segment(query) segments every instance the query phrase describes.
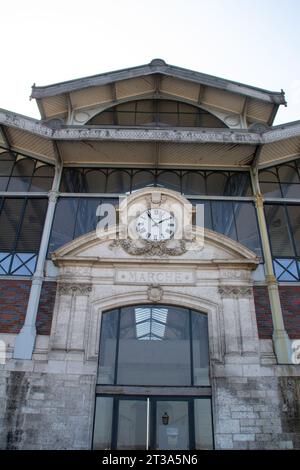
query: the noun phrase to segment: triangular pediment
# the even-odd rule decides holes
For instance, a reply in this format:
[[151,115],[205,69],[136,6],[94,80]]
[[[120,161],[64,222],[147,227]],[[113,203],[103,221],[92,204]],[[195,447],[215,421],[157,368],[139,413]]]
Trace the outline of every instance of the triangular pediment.
[[228,126],[231,127],[230,123],[243,114],[248,122],[259,122],[270,125],[273,121],[278,106],[285,103],[284,93],[270,91],[176,66],[170,65],[160,59],[154,59],[148,64],[68,81],[47,86],[33,86],[31,96],[37,100],[43,119],[61,118],[66,120],[71,108],[75,120],[72,124],[81,124],[87,121],[84,114],[91,108],[105,109],[119,103],[144,98],[174,99],[224,113],[228,116]]
[[103,264],[126,263],[165,263],[169,264],[178,263],[183,264],[216,265],[243,265],[249,269],[254,269],[260,261],[256,254],[244,246],[232,240],[225,236],[210,230],[204,230],[204,245],[195,245],[194,250],[191,244],[180,250],[173,244],[174,250],[172,253],[172,244],[166,248],[162,248],[162,251],[149,250],[141,251],[132,251],[132,246],[128,240],[120,240],[112,238],[112,231],[106,236],[99,238],[95,232],[91,232],[70,242],[59,249],[52,255],[52,259],[57,266],[68,264],[90,264],[94,266]]

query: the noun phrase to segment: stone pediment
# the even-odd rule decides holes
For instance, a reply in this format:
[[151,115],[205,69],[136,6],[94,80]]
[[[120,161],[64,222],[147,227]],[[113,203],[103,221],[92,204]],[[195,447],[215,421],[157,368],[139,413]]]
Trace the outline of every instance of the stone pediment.
[[111,238],[113,229],[101,238],[98,238],[96,232],[91,232],[72,241],[58,249],[52,256],[53,262],[58,266],[77,263],[76,264],[94,265],[121,263],[147,263],[151,262],[172,264],[176,263],[185,264],[198,264],[233,265],[231,264],[243,265],[249,269],[254,269],[259,262],[259,258],[250,250],[244,246],[223,235],[210,230],[204,230],[204,244],[199,246],[191,242],[182,240],[159,243],[149,243],[141,245],[137,242],[129,239],[120,240]]

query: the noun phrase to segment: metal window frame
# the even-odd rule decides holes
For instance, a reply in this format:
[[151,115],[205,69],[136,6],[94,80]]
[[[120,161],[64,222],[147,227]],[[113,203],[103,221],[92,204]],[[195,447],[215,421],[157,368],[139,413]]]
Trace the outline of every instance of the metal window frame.
[[[162,387],[162,385],[150,385],[152,384],[144,385],[122,384],[118,383],[119,352],[121,317],[123,308],[138,307],[156,308],[161,307],[171,308],[175,306],[172,305],[160,303],[158,304],[135,304],[117,308],[103,312],[102,315],[107,315],[117,311],[118,318],[117,320],[116,343],[114,366],[114,370],[113,375],[114,379],[113,384],[101,384],[97,382],[97,387],[109,387],[107,388],[116,387],[145,387],[149,388],[154,387]],[[198,386],[200,385],[194,385],[194,362],[193,339],[192,317],[192,313],[195,312],[207,318],[205,313],[196,311],[192,309],[184,307],[179,307],[182,309],[188,314],[189,342],[190,342],[189,353],[190,377],[190,384],[180,385],[168,385],[167,388],[180,388],[195,387],[198,389],[211,387],[208,385]],[[210,365],[208,324],[207,326],[208,361],[208,369],[209,373],[208,376],[209,382],[211,385],[211,369]],[[102,330],[103,324],[101,319],[100,338],[100,344],[102,340]],[[101,359],[99,355],[98,364],[98,370],[99,368]],[[98,381],[98,371],[96,380]]]

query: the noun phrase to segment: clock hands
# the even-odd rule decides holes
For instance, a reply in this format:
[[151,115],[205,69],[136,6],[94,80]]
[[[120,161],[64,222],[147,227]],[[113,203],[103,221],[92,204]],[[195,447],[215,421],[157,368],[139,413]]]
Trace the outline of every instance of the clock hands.
[[164,219],[162,219],[162,220],[157,223],[160,224],[165,221],[170,220],[172,219],[172,215],[171,217]]

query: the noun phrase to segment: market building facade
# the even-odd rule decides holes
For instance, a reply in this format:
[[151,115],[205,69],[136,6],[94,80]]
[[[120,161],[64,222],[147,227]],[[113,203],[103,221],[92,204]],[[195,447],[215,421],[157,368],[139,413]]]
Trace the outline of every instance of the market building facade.
[[10,449],[300,449],[300,122],[273,126],[278,106],[286,104],[283,92],[272,92],[166,64],[162,59],[154,59],[150,64],[43,87],[31,88],[41,114],[41,121],[0,109],[0,403],[0,448]]

